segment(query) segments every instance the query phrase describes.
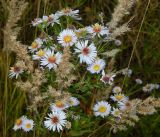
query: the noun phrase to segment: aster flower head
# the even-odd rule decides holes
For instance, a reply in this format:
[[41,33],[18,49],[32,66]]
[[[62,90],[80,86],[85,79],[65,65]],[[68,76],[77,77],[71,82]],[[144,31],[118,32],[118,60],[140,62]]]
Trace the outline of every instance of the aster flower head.
[[48,16],[43,16],[42,21],[43,19],[43,23],[44,21],[47,25],[47,26],[51,24],[52,27],[55,23],[59,24],[59,16],[56,14],[52,14]]
[[122,114],[121,111],[117,108],[113,108],[113,111],[112,109],[111,114],[115,117],[119,117],[120,119]]
[[78,103],[80,103],[78,99],[74,97],[70,97],[68,101],[67,102],[68,106],[76,106],[80,104]]
[[140,79],[135,79],[135,82],[140,85],[144,82]]
[[79,14],[79,10],[74,10],[70,8],[66,8],[62,9],[61,11],[59,11],[56,13],[59,17],[64,16],[69,16],[76,20],[81,20],[81,17],[80,19],[78,12]]
[[77,41],[77,39],[76,34],[72,31],[74,30],[68,29],[63,30],[61,33],[60,33],[58,37],[58,41],[61,45],[65,47],[66,46],[70,46],[74,45]]
[[52,111],[52,113],[49,113],[48,116],[44,122],[44,126],[50,130],[55,131],[57,130],[59,132],[64,129],[62,128],[65,127],[66,121],[67,123],[66,118],[66,114],[62,111]]
[[122,74],[127,76],[130,77],[131,77],[132,73],[133,73],[132,69],[124,69],[122,72]]
[[97,23],[91,26],[87,27],[87,31],[94,36],[96,35],[100,36],[107,35],[108,37],[109,33],[109,29],[108,28]]
[[32,26],[35,26],[33,27],[37,26],[43,22],[41,18],[37,18],[32,21]]
[[119,46],[123,43],[121,41],[117,39],[117,40],[114,41],[114,42],[116,46]]
[[154,88],[157,89],[159,89],[160,87],[160,85],[158,84],[154,84]]
[[144,86],[143,89],[144,92],[150,92],[155,88],[154,84],[148,84]]
[[19,75],[23,73],[25,71],[19,66],[14,66],[10,68],[9,75],[10,78],[14,78],[15,77],[17,79]]
[[41,59],[40,63],[41,61],[41,66],[44,66],[50,68],[48,69],[53,69],[51,68],[56,69],[57,67],[57,66],[61,61],[61,57],[62,57],[61,53],[58,52],[56,53],[55,54],[53,50],[47,50],[45,56],[41,58]]
[[69,107],[67,103],[63,101],[57,100],[59,101],[54,102],[56,103],[51,104],[51,110],[54,111],[60,111],[64,110]]
[[128,100],[128,97],[123,94],[119,93],[118,94],[114,94],[114,97],[113,94],[110,98],[115,102],[117,101],[118,102],[124,102]]
[[36,51],[41,47],[43,43],[41,39],[39,38],[35,39],[35,40],[36,41],[32,42],[31,46],[28,47],[29,51],[32,53]]
[[113,93],[117,94],[122,92],[122,88],[118,86],[115,86],[112,91],[113,91]]
[[97,53],[96,48],[93,43],[89,45],[88,44],[88,40],[84,41],[82,41],[77,43],[76,45],[75,52],[80,54],[78,56],[80,59],[80,63],[84,62],[88,64],[89,64],[93,63],[96,57],[97,57]]
[[13,130],[18,131],[16,130],[21,129],[24,121],[25,120],[28,118],[25,116],[23,116],[21,117],[17,119],[16,118],[15,124],[13,128]]
[[41,49],[40,50],[36,52],[36,54],[32,56],[33,60],[39,60],[43,57],[45,56],[46,51]]
[[26,119],[23,121],[22,128],[25,132],[29,132],[29,131],[33,130],[34,125],[34,121],[30,119]]
[[111,110],[111,107],[109,103],[105,101],[101,101],[96,104],[95,105],[93,109],[94,111],[94,115],[96,116],[100,116],[104,118],[105,117],[109,115]]
[[84,38],[87,34],[88,32],[86,27],[82,28],[81,28],[77,30],[75,30],[75,33],[78,39]]
[[88,66],[87,70],[91,72],[92,74],[97,73],[97,74],[101,72],[105,67],[106,64],[104,60],[102,59],[96,59],[98,60],[94,60],[96,61],[94,62]]
[[118,102],[118,105],[119,109],[123,111],[128,110],[132,108],[132,103],[128,100],[127,100],[123,102]]
[[105,73],[104,69],[102,72],[102,76],[100,80],[106,84],[112,85],[113,83],[112,82],[114,81],[114,77],[117,75],[114,75],[110,76],[109,74],[105,74]]

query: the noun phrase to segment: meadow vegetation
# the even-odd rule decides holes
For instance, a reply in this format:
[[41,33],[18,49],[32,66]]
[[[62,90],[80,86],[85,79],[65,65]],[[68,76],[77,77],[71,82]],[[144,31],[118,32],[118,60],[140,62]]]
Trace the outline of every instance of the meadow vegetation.
[[[72,65],[77,63],[78,59],[74,62],[70,55],[72,50],[65,48],[64,49],[63,61],[55,74],[47,69],[42,73],[37,69],[39,64],[30,59],[32,54],[32,53],[27,54],[28,50],[20,47],[30,46],[35,39],[39,36],[40,32],[46,30],[40,27],[33,27],[31,21],[44,15],[49,15],[66,7],[80,10],[79,15],[83,18],[78,22],[74,22],[73,24],[81,27],[90,25],[102,21],[106,23],[111,21],[113,17],[112,14],[118,2],[117,0],[26,0],[27,4],[23,1],[19,5],[20,9],[14,9],[8,8],[9,0],[0,0],[0,136],[5,137],[28,137],[32,136],[37,137],[49,136],[62,137],[124,137],[151,137],[160,136],[160,112],[157,110],[153,115],[144,115],[140,114],[140,120],[137,122],[127,121],[129,125],[134,125],[134,127],[127,126],[127,130],[114,133],[110,130],[110,124],[105,124],[104,120],[99,117],[95,120],[90,108],[92,106],[96,103],[95,98],[102,98],[103,96],[94,91],[94,88],[99,90],[104,89],[104,84],[96,81],[102,77],[89,74],[84,68],[85,65],[79,65],[75,66],[80,70],[79,76],[75,75],[81,80],[78,84],[70,84],[76,79],[74,74],[70,75],[74,69]],[[146,99],[150,96],[155,97],[159,100],[160,94],[158,88],[149,93],[145,93],[142,87],[149,83],[160,84],[160,49],[159,45],[160,39],[160,2],[157,0],[137,0],[133,7],[131,8],[130,13],[125,15],[119,23],[122,24],[127,23],[130,29],[123,35],[116,36],[116,40],[114,40],[110,43],[110,47],[102,48],[102,50],[112,50],[113,46],[121,50],[115,56],[108,53],[111,58],[107,63],[108,67],[106,70],[110,70],[119,74],[118,70],[125,68],[130,68],[133,72],[130,77],[126,76],[115,78],[114,84],[123,88],[124,93],[131,99],[139,98],[142,99],[141,106],[148,103],[150,105],[156,106],[158,101],[151,98],[148,102]],[[66,98],[75,95],[80,101],[80,107],[77,109],[71,108],[71,112],[77,111],[81,118],[80,122],[77,117],[73,121],[71,130],[67,129],[60,133],[48,131],[43,125],[44,118],[46,117],[49,109],[50,98],[39,104],[39,98],[36,98],[38,101],[35,103],[34,97],[39,97],[39,91],[45,92],[49,88],[49,90],[55,93],[53,87],[61,89],[69,88],[69,93],[64,93],[61,98]],[[13,127],[16,119],[23,115],[27,115],[29,118],[33,119],[36,125],[33,131],[26,133],[20,130],[14,132]],[[16,64],[14,63],[20,63],[16,65],[27,70],[20,79],[19,84],[15,78],[9,78],[10,68]],[[33,93],[23,92],[22,88],[30,87],[30,85],[25,87],[23,84],[24,81],[30,81],[31,87],[36,87],[34,90],[38,91]],[[92,96],[91,105],[88,110],[86,106],[88,97]],[[138,78],[144,81],[142,85],[136,84],[135,79]],[[66,82],[63,78],[62,74],[71,79]],[[57,26],[57,30],[54,30],[59,36],[60,30]],[[63,29],[66,27],[73,28],[73,26],[68,26],[64,23]],[[70,69],[65,71],[67,72],[62,71],[66,66]],[[57,85],[53,82],[57,79],[59,80]],[[84,71],[86,74],[81,79],[81,74],[83,74]],[[41,107],[37,113],[38,104]],[[11,20],[7,20],[12,13]],[[13,2],[16,8],[18,3]],[[48,83],[53,85],[48,88]],[[63,50],[59,46],[57,50]],[[109,94],[112,90],[112,86],[107,89],[111,88]],[[18,48],[12,46],[16,44]],[[70,58],[73,62],[69,63]],[[110,24],[111,28],[115,26]],[[120,42],[121,44],[116,44],[116,42]],[[52,33],[49,29],[48,33]],[[43,78],[45,74],[47,78]],[[75,90],[83,92],[75,92]],[[67,114],[71,117],[72,114]],[[83,110],[77,110],[81,108]],[[102,57],[101,53],[99,56]]]

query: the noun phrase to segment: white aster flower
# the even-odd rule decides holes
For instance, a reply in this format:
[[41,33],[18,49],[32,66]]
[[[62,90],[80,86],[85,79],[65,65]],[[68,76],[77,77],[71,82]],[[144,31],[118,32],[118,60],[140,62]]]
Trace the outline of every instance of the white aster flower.
[[110,98],[115,102],[117,101],[118,102],[124,102],[128,100],[128,96],[127,98],[124,94],[118,93],[120,94],[115,94],[113,97],[113,94]]
[[144,82],[140,79],[135,79],[135,82],[140,85]]
[[44,66],[48,67],[50,69],[54,68],[55,70],[57,67],[57,66],[61,61],[61,59],[62,55],[58,52],[55,54],[53,50],[47,50],[45,56],[41,58],[41,65]]
[[68,106],[76,106],[80,104],[78,103],[80,103],[78,99],[74,97],[70,97],[68,101],[67,102]]
[[74,34],[73,30],[69,29],[66,29],[64,30],[60,33],[58,37],[58,41],[61,45],[65,47],[66,46],[71,46],[77,42],[77,38],[75,32]]
[[33,130],[34,125],[34,121],[29,119],[26,119],[23,121],[22,128],[25,132],[29,132],[29,131]]
[[104,60],[103,59],[99,59],[97,60],[88,66],[87,70],[88,70],[92,73],[97,73],[97,74],[101,72],[99,71],[101,71],[105,68],[105,64],[106,64]]
[[115,86],[112,91],[113,91],[113,93],[117,94],[122,92],[122,91],[121,87],[117,86]]
[[66,8],[62,9],[62,10],[57,12],[56,14],[60,17],[61,16],[69,16],[76,20],[80,20],[81,18],[80,19],[78,12],[79,14],[79,10],[73,10],[70,8]]
[[46,120],[44,122],[45,127],[49,129],[49,130],[56,131],[57,130],[59,132],[64,129],[62,128],[65,126],[66,122],[66,114],[62,111],[54,111],[51,113],[47,115],[50,117],[46,117]]
[[96,57],[97,57],[97,53],[96,48],[93,43],[89,45],[88,44],[88,40],[84,41],[85,42],[82,41],[77,43],[76,45],[75,52],[80,54],[78,56],[80,59],[80,63],[85,62],[88,64],[89,64],[93,63]]
[[109,29],[108,28],[101,25],[97,23],[91,26],[87,27],[87,31],[94,36],[97,35],[99,36],[102,35],[100,36],[107,35],[108,37],[109,33]]
[[69,107],[67,103],[63,101],[58,101],[60,100],[56,101],[55,103],[52,103],[50,107],[51,107],[51,111],[60,111],[64,110]]
[[95,116],[100,116],[104,118],[104,117],[109,115],[111,110],[111,107],[109,103],[105,101],[101,101],[96,104],[95,105],[93,109],[94,111]]
[[118,102],[119,109],[123,111],[128,110],[132,108],[132,104],[128,101],[123,101],[125,102]]
[[154,88],[157,89],[159,89],[160,87],[160,85],[158,84],[154,84]]
[[9,76],[11,78],[15,77],[17,79],[19,75],[23,73],[25,71],[23,69],[17,66],[12,66],[14,67],[10,67]]
[[52,14],[48,16],[48,23],[51,24],[52,27],[55,23],[59,24],[59,16],[56,14]]
[[45,56],[46,51],[41,49],[40,50],[36,52],[36,54],[32,56],[33,60],[39,60],[43,57]]
[[117,40],[114,41],[114,42],[116,46],[119,46],[123,43],[121,41],[117,39]]
[[105,74],[104,69],[102,72],[102,76],[100,80],[106,84],[112,85],[113,83],[112,82],[114,81],[114,77],[117,75],[114,75],[110,76],[109,74]]
[[15,124],[13,128],[13,130],[17,131],[17,130],[22,128],[22,125],[25,119],[27,119],[27,117],[25,116],[23,116],[19,118],[15,121]]
[[111,113],[113,116],[121,118],[121,114],[122,114],[120,110],[117,108],[113,108],[113,112],[112,110]]
[[29,51],[32,53],[36,51],[41,47],[43,43],[41,39],[39,38],[35,39],[35,40],[36,41],[32,42],[31,46],[28,47]]
[[33,22],[32,20],[32,26],[37,26],[42,23],[42,19],[40,18],[36,18],[36,20],[35,18]]
[[150,92],[155,88],[154,84],[148,84],[144,86],[143,89],[144,92]]
[[46,25],[50,25],[50,23],[52,27],[55,23],[59,24],[59,16],[56,15],[58,14],[52,14],[48,16],[43,16],[42,21],[46,23],[48,24]]
[[133,73],[131,69],[124,69],[122,72],[122,74],[128,76],[129,78],[132,74]]

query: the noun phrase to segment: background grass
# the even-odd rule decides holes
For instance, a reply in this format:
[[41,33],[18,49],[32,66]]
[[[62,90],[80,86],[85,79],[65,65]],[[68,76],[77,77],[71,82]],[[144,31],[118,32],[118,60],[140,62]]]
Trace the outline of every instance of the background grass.
[[[133,84],[135,78],[141,78],[145,83],[150,82],[156,83],[160,83],[160,18],[160,1],[156,0],[152,0],[149,7],[144,23],[142,27],[134,55],[131,62],[131,69],[133,69],[134,74],[132,78],[126,84],[124,89],[129,90]],[[13,132],[12,129],[15,119],[20,116],[27,113],[26,107],[26,98],[24,93],[19,91],[13,84],[12,80],[8,79],[8,66],[14,63],[15,57],[6,53],[2,53],[3,41],[3,27],[7,18],[7,15],[1,4],[0,7],[0,60],[0,136],[5,137],[28,136],[32,136],[32,134],[26,134],[19,132]],[[81,14],[83,18],[83,23],[87,25],[91,24],[93,22],[97,21],[98,15],[97,13],[104,12],[105,16],[105,21],[109,21],[114,7],[117,2],[116,0],[49,0],[46,5],[42,0],[28,0],[29,6],[25,11],[23,15],[22,20],[18,23],[22,28],[21,32],[19,35],[18,39],[22,41],[23,43],[30,44],[35,37],[35,30],[30,26],[31,21],[38,15],[41,17],[44,13],[47,15],[66,6],[79,9]],[[139,0],[136,5],[132,10],[131,15],[134,15],[134,19],[132,20],[130,24],[132,31],[123,37],[118,38],[123,42],[122,46],[123,50],[117,58],[116,64],[117,68],[122,68],[127,67],[133,46],[136,39],[140,24],[144,15],[144,12],[147,5],[147,0]],[[158,113],[151,116],[147,116],[141,119],[135,126],[135,128],[129,128],[129,130],[124,132],[120,132],[115,135],[110,136],[119,137],[160,137],[160,117],[159,113]],[[101,137],[107,136],[105,129],[104,129],[97,133],[99,134],[93,136]],[[136,94],[137,97],[141,96],[141,94]],[[124,20],[128,19],[127,16]],[[78,135],[81,136],[86,136],[84,135]]]

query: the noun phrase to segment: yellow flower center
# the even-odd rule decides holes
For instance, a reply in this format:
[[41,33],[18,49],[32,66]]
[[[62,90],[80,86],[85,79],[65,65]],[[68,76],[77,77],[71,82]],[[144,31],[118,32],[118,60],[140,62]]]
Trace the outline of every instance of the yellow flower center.
[[35,42],[33,42],[31,46],[32,46],[33,50],[34,49],[38,47],[38,44]]
[[66,8],[62,10],[64,11],[63,12],[66,14],[71,12],[71,9],[70,8]]
[[72,38],[73,37],[66,35],[68,36],[64,36],[64,42],[68,43],[71,42]]
[[114,114],[117,116],[119,115],[119,111],[117,109],[117,112],[116,110]]
[[48,62],[51,63],[55,63],[56,61],[56,57],[55,56],[51,56],[48,58]]
[[119,101],[123,99],[123,96],[121,95],[116,95],[115,98]]
[[45,55],[45,52],[43,50],[39,50],[37,54],[40,58],[41,57]]
[[106,112],[107,108],[104,106],[100,106],[98,110],[98,111],[102,113]]
[[71,100],[69,100],[69,104],[72,105],[74,105],[74,102]]
[[63,102],[59,101],[58,101],[55,103],[56,107],[61,108],[65,107],[64,106]]
[[100,69],[100,65],[97,64],[93,66],[93,68],[95,71],[99,71]]
[[31,128],[31,124],[29,123],[27,123],[26,126],[26,128],[29,128],[27,129]]
[[48,22],[52,21],[54,18],[51,16],[48,17]]
[[96,23],[93,27],[93,30],[97,33],[101,31],[101,25],[100,25]]
[[22,119],[20,118],[16,120],[16,125],[18,125],[18,126],[22,124]]

